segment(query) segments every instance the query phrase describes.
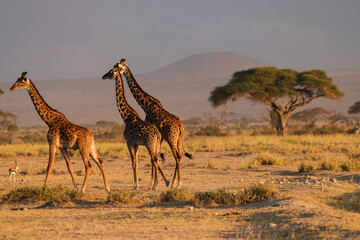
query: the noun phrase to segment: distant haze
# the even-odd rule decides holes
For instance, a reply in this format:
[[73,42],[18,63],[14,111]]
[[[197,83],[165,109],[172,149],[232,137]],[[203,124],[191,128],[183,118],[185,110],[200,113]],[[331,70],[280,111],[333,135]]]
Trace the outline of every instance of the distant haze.
[[[229,52],[212,52],[201,54],[191,55],[146,74],[138,74],[131,59],[126,61],[142,88],[151,95],[159,99],[167,110],[183,119],[194,117],[203,117],[205,113],[213,111],[208,100],[210,92],[216,86],[222,85],[228,82],[234,72],[254,67],[272,65],[237,53]],[[116,105],[114,80],[103,80],[99,77],[95,78],[72,79],[40,81],[29,71],[28,77],[32,80],[47,103],[64,114],[69,120],[79,124],[92,123],[102,120],[122,121],[117,109]],[[340,101],[317,99],[310,103],[307,107],[323,107],[329,111],[333,110],[344,113],[354,102],[358,100],[360,71],[340,70],[327,71],[345,95]],[[10,93],[9,88],[15,81],[1,83],[5,93],[1,98],[0,109],[19,115],[18,123],[22,126],[44,125],[37,113],[26,90],[16,90]],[[266,111],[262,104],[255,105],[246,100],[243,100],[228,104],[229,110],[234,112],[236,117],[261,118]],[[131,106],[144,118],[143,110],[137,105],[125,82],[126,97]],[[103,69],[102,74],[105,74],[115,62]]]

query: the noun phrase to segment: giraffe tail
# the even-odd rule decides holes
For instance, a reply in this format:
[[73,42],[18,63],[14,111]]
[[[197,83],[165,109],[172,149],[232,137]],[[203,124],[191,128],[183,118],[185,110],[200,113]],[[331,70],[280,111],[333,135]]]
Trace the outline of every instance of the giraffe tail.
[[163,165],[165,165],[166,161],[165,156],[164,158],[164,153],[161,152],[160,155],[161,160]]
[[192,160],[193,158],[192,154],[189,153],[185,151],[185,150],[184,146],[183,141],[185,130],[185,129],[181,123],[180,130],[180,138],[178,144],[178,148],[180,152],[180,148],[182,147],[182,149],[185,155],[188,159]]
[[185,152],[185,151],[184,149],[185,155],[185,156],[189,158],[191,161],[193,158],[192,154]]

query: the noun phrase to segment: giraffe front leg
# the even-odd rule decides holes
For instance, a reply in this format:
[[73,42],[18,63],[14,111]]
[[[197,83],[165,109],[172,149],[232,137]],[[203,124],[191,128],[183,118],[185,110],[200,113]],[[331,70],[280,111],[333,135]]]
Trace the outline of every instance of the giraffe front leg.
[[44,187],[46,187],[51,173],[53,163],[56,151],[56,146],[52,144],[50,144],[49,149],[49,160],[47,168],[46,176],[45,180]]
[[73,183],[75,189],[78,190],[77,184],[75,178],[74,174],[70,160],[69,155],[67,149],[60,149],[61,152],[66,162],[68,170],[71,176]]
[[138,164],[137,156],[138,146],[129,146],[128,144],[128,147],[130,154],[132,162],[133,173],[134,177],[134,183],[133,190],[137,191],[139,187],[138,184],[137,167],[138,169],[137,162]]

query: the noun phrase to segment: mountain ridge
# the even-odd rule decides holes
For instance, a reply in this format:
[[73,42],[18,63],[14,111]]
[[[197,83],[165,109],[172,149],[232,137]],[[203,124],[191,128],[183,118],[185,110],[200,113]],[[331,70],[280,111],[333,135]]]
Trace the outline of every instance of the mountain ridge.
[[[237,53],[225,52],[213,52],[211,53],[197,54],[186,57],[168,65],[145,74],[137,74],[132,68],[132,62],[127,62],[140,86],[151,95],[160,100],[163,105],[167,110],[183,119],[191,117],[202,117],[206,113],[212,111],[208,98],[211,90],[216,87],[227,83],[234,72],[254,67],[269,66],[269,64]],[[115,83],[108,80],[103,80],[99,77],[78,79],[42,80],[36,81],[36,76],[32,76],[29,70],[28,76],[34,83],[42,96],[51,107],[60,111],[71,121],[78,124],[94,123],[101,120],[122,121],[116,106],[115,91]],[[1,83],[1,87],[6,93],[0,97],[0,110],[7,112],[11,112],[19,116],[18,120],[19,126],[45,125],[38,115],[26,90],[9,91],[10,86],[14,83],[17,76],[14,76],[14,81]],[[345,94],[344,98],[339,102],[323,99],[318,99],[312,102],[309,107],[325,107],[330,110],[346,113],[348,107],[358,100],[360,71],[352,70],[328,70],[328,74]],[[239,101],[228,103],[229,110],[235,112],[237,117],[260,118],[265,109],[261,104],[254,105],[244,98]],[[125,92],[128,102],[139,114],[143,119],[145,115],[132,96],[125,83]],[[108,70],[104,68],[104,73]]]

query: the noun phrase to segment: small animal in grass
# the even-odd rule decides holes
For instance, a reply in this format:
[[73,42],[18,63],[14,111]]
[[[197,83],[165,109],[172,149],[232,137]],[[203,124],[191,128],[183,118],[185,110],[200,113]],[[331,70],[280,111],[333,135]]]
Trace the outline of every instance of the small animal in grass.
[[15,163],[15,167],[9,168],[9,173],[10,179],[9,179],[11,183],[12,179],[13,179],[14,184],[16,182],[16,178],[15,177],[17,172],[19,168],[18,169],[18,164],[16,160]]

